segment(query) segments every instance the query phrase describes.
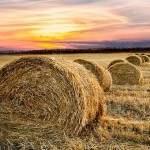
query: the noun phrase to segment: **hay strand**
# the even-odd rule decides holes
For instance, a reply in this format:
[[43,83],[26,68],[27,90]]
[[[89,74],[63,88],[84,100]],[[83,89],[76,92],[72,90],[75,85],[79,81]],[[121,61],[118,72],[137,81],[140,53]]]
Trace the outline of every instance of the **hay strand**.
[[122,85],[135,85],[142,84],[143,82],[143,76],[140,70],[135,66],[129,63],[118,63],[109,68],[109,70],[112,76],[113,84]]
[[50,59],[43,57],[26,57],[12,62],[7,65],[0,70],[0,104],[10,109],[12,113],[12,115],[16,115],[18,118],[23,119],[25,118],[29,120],[30,119],[36,120],[50,124],[54,127],[58,129],[63,130],[68,134],[79,134],[84,126],[85,126],[94,120],[102,117],[104,113],[104,102],[103,91],[99,85],[99,84],[93,75],[81,65],[60,60],[54,59]]
[[111,87],[112,83],[112,79],[110,74],[108,70],[97,64],[93,62],[81,59],[76,59],[78,60],[73,61],[82,65],[87,69],[89,70],[94,74],[103,90],[105,91],[109,91]]

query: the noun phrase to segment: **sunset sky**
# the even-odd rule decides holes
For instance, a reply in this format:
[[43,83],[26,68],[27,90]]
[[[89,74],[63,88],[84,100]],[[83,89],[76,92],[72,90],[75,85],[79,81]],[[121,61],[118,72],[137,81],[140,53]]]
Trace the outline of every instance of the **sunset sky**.
[[87,48],[94,47],[92,48],[101,47],[122,47],[145,46],[150,46],[150,0],[0,0],[0,50],[4,50],[13,49],[17,50],[36,49],[68,48]]

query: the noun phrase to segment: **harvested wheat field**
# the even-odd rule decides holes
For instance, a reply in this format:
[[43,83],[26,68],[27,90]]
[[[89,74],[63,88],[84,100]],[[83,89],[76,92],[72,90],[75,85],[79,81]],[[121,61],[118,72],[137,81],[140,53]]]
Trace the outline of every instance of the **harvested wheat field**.
[[96,63],[105,68],[113,61],[119,59],[125,60],[127,57],[133,54],[126,53],[116,54],[74,54],[48,55],[40,56],[34,55],[30,56],[16,55],[1,55],[0,58],[0,137],[0,150],[24,150],[28,149],[33,150],[94,150],[149,150],[150,148],[150,62],[142,63],[138,66],[135,67],[138,71],[133,73],[136,79],[137,74],[142,75],[142,84],[126,84],[122,85],[114,83],[113,82],[111,90],[104,93],[96,77],[92,72],[81,65],[72,61],[78,59],[82,59]]

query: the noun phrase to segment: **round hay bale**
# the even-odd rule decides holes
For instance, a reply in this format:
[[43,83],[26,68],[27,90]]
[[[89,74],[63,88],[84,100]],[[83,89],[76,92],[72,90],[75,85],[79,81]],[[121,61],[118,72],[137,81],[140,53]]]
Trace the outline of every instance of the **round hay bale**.
[[125,60],[117,59],[118,60],[113,60],[108,66],[107,68],[109,69],[111,66],[117,63],[125,62]]
[[128,57],[127,56],[126,60],[134,65],[138,66],[141,65],[142,61],[141,57],[137,55],[133,55]]
[[150,60],[148,56],[146,55],[141,55],[141,56],[144,60],[145,63],[149,62]]
[[113,84],[122,85],[135,85],[142,84],[143,82],[143,77],[141,71],[135,66],[129,63],[118,63],[109,68],[109,70],[112,76]]
[[91,71],[96,77],[100,85],[104,91],[109,91],[111,87],[112,83],[112,79],[110,74],[108,70],[97,64],[96,63],[81,59],[76,59],[78,60],[73,61],[82,65],[87,69]]
[[26,57],[12,62],[7,65],[0,70],[0,101],[1,105],[4,105],[11,109],[12,114],[17,116],[18,118],[22,119],[26,118],[27,120],[30,119],[37,120],[48,124],[52,124],[52,126],[64,131],[68,134],[79,134],[84,126],[85,126],[94,120],[102,117],[104,113],[104,94],[102,89],[97,81],[90,71],[86,70],[83,66],[78,64],[55,59],[50,59],[43,57]]

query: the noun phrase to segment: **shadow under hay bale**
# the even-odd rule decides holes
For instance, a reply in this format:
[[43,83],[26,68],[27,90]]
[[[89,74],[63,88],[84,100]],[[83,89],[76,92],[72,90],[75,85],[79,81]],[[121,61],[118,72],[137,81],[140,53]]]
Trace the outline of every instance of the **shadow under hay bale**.
[[144,59],[144,63],[150,62],[150,58],[146,55],[142,55],[140,56]]
[[136,55],[133,55],[128,57],[127,56],[126,60],[134,65],[138,66],[142,64],[142,60],[140,56]]
[[119,59],[115,60],[113,60],[108,66],[107,68],[109,69],[111,66],[117,63],[125,62],[125,60]]
[[135,66],[129,63],[118,63],[109,68],[109,70],[112,76],[113,84],[122,85],[135,85],[142,84],[143,82],[143,76],[140,70]]
[[49,123],[54,127],[63,131],[68,134],[73,134],[77,135],[81,132],[82,128],[94,120],[102,117],[104,113],[104,101],[103,91],[99,84],[95,78],[95,76],[81,65],[78,64],[55,59],[50,59],[43,57],[26,57],[12,62],[7,65],[0,70],[0,105],[9,109],[13,116],[14,115],[21,119],[32,120],[37,120],[49,124]]
[[82,65],[87,69],[91,71],[96,77],[98,81],[100,84],[100,85],[104,91],[109,91],[111,87],[112,83],[112,79],[110,74],[108,70],[97,64],[96,63],[81,59],[76,59],[78,60],[73,61]]

